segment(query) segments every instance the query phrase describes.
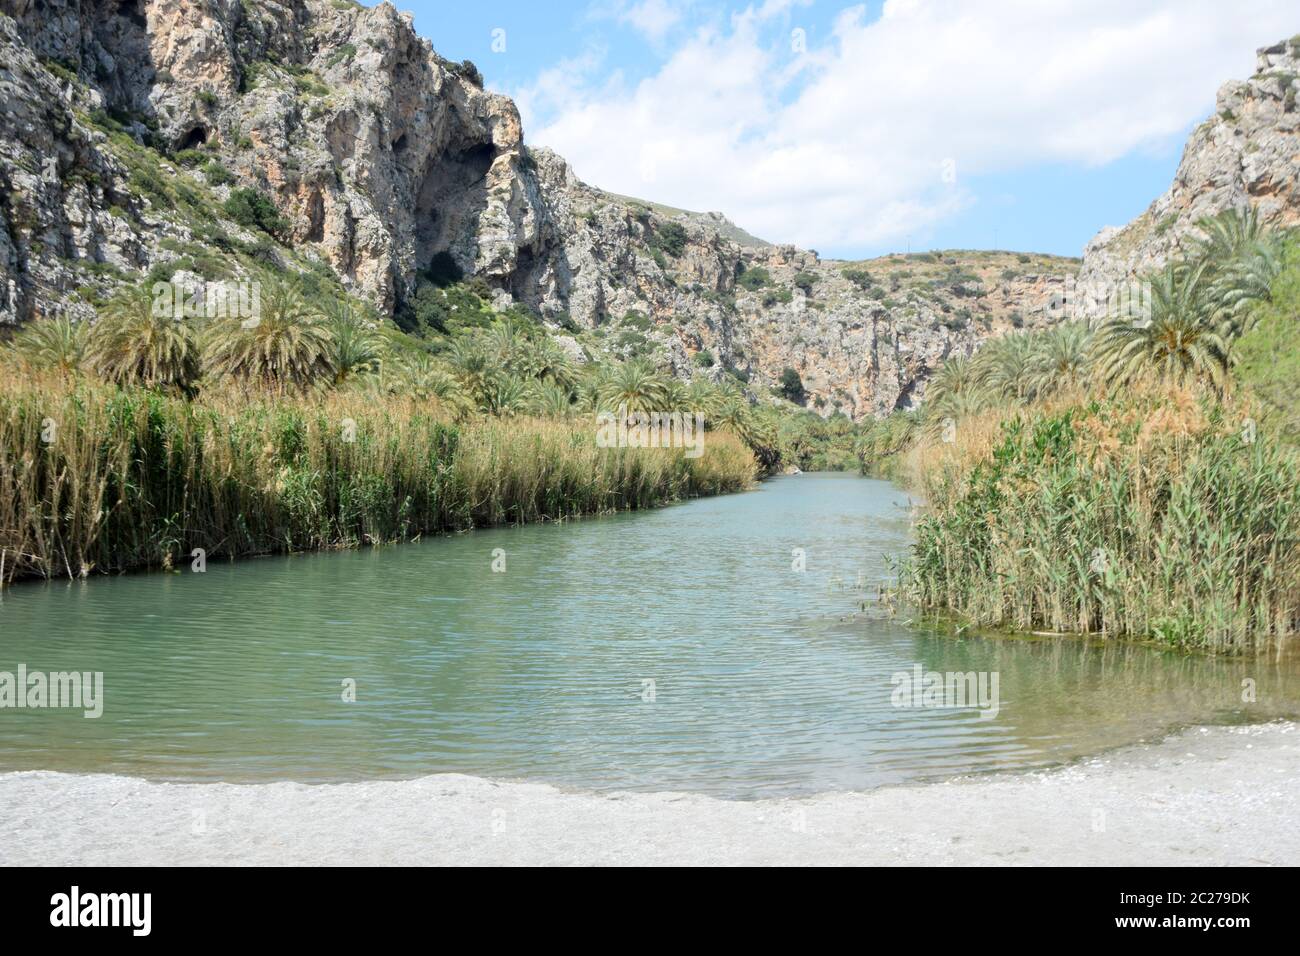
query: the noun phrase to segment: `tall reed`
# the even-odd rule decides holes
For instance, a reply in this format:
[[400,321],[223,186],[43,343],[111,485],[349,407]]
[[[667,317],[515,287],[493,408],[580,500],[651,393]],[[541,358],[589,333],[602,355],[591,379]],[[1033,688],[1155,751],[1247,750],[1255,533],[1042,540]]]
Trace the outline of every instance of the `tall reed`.
[[80,377],[10,365],[0,367],[0,581],[27,576],[71,576],[171,565],[200,547],[211,558],[405,540],[426,533],[648,507],[684,497],[744,489],[756,476],[753,455],[730,434],[710,432],[701,458],[685,458],[681,449],[598,448],[594,422],[480,418],[456,423],[432,401],[341,392],[301,398],[209,392],[193,401],[144,389],[114,387]]
[[989,449],[979,432],[965,451],[929,452],[924,489],[929,500],[903,579],[907,594],[925,610],[953,612],[984,625],[1146,639],[1219,651],[1260,650],[1284,646],[1300,627],[1300,469],[1293,451],[1277,446],[1238,409],[1182,391],[1144,392],[1051,410],[1039,409],[1008,419]]

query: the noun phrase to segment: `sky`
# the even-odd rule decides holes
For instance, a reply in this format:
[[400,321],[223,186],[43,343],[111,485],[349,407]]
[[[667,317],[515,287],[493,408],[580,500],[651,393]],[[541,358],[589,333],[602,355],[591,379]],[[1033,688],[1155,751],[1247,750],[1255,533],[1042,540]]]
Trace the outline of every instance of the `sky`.
[[1169,186],[1189,130],[1212,113],[1220,84],[1253,73],[1256,49],[1300,32],[1300,13],[1293,0],[881,0],[856,5],[817,0],[758,0],[746,4],[700,0],[402,0],[397,6],[414,14],[416,28],[445,58],[474,60],[490,88],[514,97],[523,117],[526,143],[552,148],[569,160],[580,179],[603,189],[688,209],[721,212],[756,236],[818,250],[823,257],[857,259],[892,252],[950,248],[1007,249],[1077,256],[1101,227],[1128,222]]

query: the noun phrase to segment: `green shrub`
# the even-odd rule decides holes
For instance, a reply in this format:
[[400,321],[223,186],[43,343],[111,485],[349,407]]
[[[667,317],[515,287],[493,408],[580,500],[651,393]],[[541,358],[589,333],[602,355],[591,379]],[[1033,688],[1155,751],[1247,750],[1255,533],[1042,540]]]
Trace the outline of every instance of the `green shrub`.
[[205,177],[211,185],[218,186],[230,183],[234,178],[233,174],[222,164],[214,159],[210,159],[201,167]]
[[637,310],[629,310],[622,318],[620,324],[625,327],[637,330],[643,332],[648,331],[651,327],[652,323],[649,317]]
[[674,258],[680,257],[684,251],[688,238],[686,230],[679,222],[668,222],[659,227],[654,234],[653,241],[656,246]]
[[792,282],[795,287],[799,288],[807,295],[812,295],[813,288],[819,278],[816,274],[808,272],[802,271],[793,276]]
[[486,287],[475,287],[473,283],[457,283],[440,287],[428,279],[426,273],[418,278],[414,292],[399,304],[394,315],[395,323],[404,331],[425,338],[435,335],[445,335],[469,328],[486,328],[495,317],[486,301]]
[[355,45],[351,43],[344,43],[338,47],[334,53],[327,60],[327,66],[332,67],[342,62],[350,62],[355,56],[357,51]]
[[80,83],[75,64],[52,58],[42,58],[41,63],[48,71],[64,82],[76,85]]
[[792,367],[784,367],[779,382],[780,393],[787,399],[793,402],[800,403],[806,399],[806,392],[799,372]]
[[645,354],[649,341],[645,335],[632,329],[628,329],[618,333],[613,339],[614,345],[630,357],[638,357]]
[[742,270],[736,278],[736,284],[742,288],[754,292],[771,284],[771,276],[765,268],[758,266],[753,266]]
[[845,279],[860,289],[864,291],[872,287],[875,281],[867,270],[849,267],[842,270],[842,274]]
[[286,236],[289,230],[289,224],[279,213],[273,202],[263,193],[255,189],[242,187],[233,190],[223,206],[226,215],[241,226],[251,229],[258,229],[272,236],[279,238]]
[[307,72],[294,77],[294,84],[299,92],[313,96],[324,97],[330,93],[330,88],[313,74]]

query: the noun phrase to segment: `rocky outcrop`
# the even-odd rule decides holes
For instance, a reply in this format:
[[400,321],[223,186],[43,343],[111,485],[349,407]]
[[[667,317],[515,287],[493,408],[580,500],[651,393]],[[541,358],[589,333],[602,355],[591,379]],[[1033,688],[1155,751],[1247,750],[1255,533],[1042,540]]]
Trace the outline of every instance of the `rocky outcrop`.
[[[549,225],[547,252],[516,272],[511,293],[546,316],[563,316],[596,333],[616,351],[621,341],[647,339],[676,374],[738,372],[758,387],[775,385],[786,367],[800,372],[812,408],[862,418],[917,404],[930,373],[951,354],[970,354],[989,336],[1057,321],[1064,282],[1077,268],[1076,260],[1005,253],[952,252],[889,256],[860,263],[821,260],[816,253],[753,239],[717,214],[688,213],[605,193],[579,182],[564,159],[547,150],[533,150],[531,155]],[[674,226],[680,229],[680,244],[664,240]]]
[[1300,109],[1296,108],[1300,87],[1300,41],[1299,37],[1258,50],[1256,72],[1248,80],[1227,82],[1218,91],[1215,113],[1196,128],[1188,140],[1171,187],[1140,216],[1123,228],[1107,227],[1087,245],[1078,279],[1080,311],[1091,318],[1106,314],[1107,300],[1119,285],[1186,252],[1200,235],[1195,222],[1229,208],[1253,208],[1262,222],[1282,229],[1300,224]]
[[[391,314],[413,295],[423,272],[448,264],[485,282],[499,303],[517,302],[612,354],[651,354],[679,375],[736,373],[758,387],[774,384],[787,366],[801,372],[813,408],[860,418],[916,403],[935,364],[1010,328],[1053,321],[1053,291],[1077,266],[1067,259],[950,253],[852,264],[820,261],[815,253],[763,243],[715,213],[690,213],[602,192],[580,182],[561,156],[525,147],[518,111],[508,98],[486,91],[474,65],[446,60],[387,2],[369,9],[344,0],[0,0],[0,250],[0,322],[65,312],[87,319],[113,286],[146,273],[238,277],[265,265],[322,275]],[[274,242],[226,206],[235,189],[262,193],[282,218]]]
[[[194,225],[140,191],[105,125],[119,128],[159,152],[162,176],[181,175],[174,157],[196,149],[234,175],[233,183],[265,190],[288,221],[287,244],[309,247],[350,285],[389,310],[410,278],[438,252],[449,251],[466,269],[505,282],[541,240],[544,214],[534,180],[524,174],[525,156],[518,113],[510,99],[483,91],[476,70],[444,61],[414,32],[409,18],[386,4],[370,9],[341,2],[202,0],[85,0],[63,4],[31,0],[5,0],[7,18],[0,29],[0,82],[23,113],[4,116],[0,169],[15,177],[9,243],[22,249],[8,264],[23,294],[19,315],[48,311],[65,287],[60,259],[87,259],[127,269],[148,268],[156,259],[149,240],[164,231],[156,219],[179,219],[173,231],[187,240],[198,238]],[[104,217],[115,203],[132,213],[118,229]],[[36,175],[51,157],[57,161],[45,181]],[[211,190],[218,202],[229,193],[229,184]],[[85,170],[84,190],[68,182]]]

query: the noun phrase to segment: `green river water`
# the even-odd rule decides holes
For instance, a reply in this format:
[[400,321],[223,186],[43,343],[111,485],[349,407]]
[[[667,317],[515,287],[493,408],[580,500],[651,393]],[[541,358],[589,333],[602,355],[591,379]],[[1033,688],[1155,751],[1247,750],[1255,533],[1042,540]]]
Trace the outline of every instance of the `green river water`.
[[[597,789],[686,790],[737,798],[869,787],[974,772],[1047,766],[1199,723],[1239,722],[1300,714],[1300,670],[1292,663],[1220,660],[1081,640],[956,637],[890,617],[876,602],[876,589],[909,539],[908,498],[889,483],[841,475],[806,475],[768,481],[755,491],[607,518],[482,531],[381,549],[209,563],[206,571],[16,585],[0,595],[0,670],[103,672],[105,709],[97,720],[70,709],[0,709],[0,771],[36,769],[131,774],[153,779],[323,782],[455,772]],[[891,678],[917,665],[925,671],[997,673],[1000,707],[992,719],[971,708],[895,707]],[[1246,679],[1254,682],[1254,703],[1241,700]],[[794,571],[795,549],[803,549],[807,570]],[[356,701],[344,700],[344,681],[355,681]]]

